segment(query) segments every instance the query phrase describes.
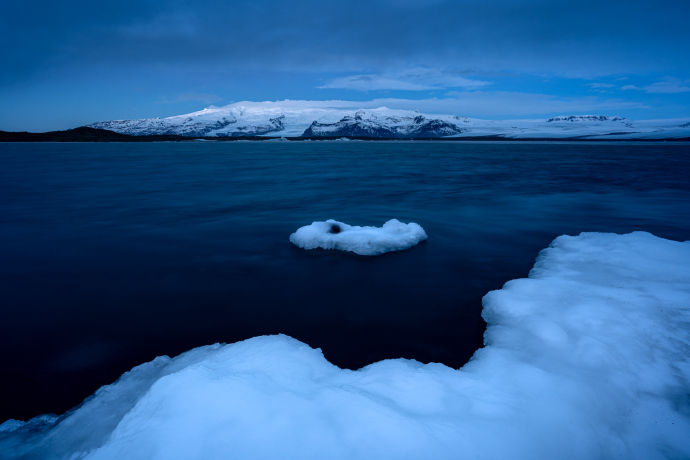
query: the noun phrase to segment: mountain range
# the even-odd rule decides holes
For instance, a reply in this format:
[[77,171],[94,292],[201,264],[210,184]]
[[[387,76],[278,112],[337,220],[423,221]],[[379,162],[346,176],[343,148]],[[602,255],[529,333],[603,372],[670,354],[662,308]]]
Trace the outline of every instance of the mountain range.
[[594,115],[576,115],[552,117],[547,119],[485,120],[453,115],[425,114],[411,110],[399,110],[386,108],[350,110],[341,108],[281,106],[277,103],[257,103],[245,102],[219,107],[212,106],[197,112],[165,118],[104,121],[91,124],[86,126],[135,136],[152,135],[174,135],[190,137],[225,137],[256,136],[317,138],[324,137],[415,138],[468,137],[498,136],[508,138],[650,139],[683,138],[690,137],[690,118],[655,120],[632,120],[616,116]]

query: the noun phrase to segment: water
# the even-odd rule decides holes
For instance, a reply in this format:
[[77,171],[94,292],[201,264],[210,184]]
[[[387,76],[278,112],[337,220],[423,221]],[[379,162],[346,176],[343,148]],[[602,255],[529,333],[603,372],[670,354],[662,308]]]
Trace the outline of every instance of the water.
[[[674,240],[690,240],[690,145],[443,143],[406,142],[362,143],[315,142],[311,143],[133,144],[0,144],[0,395],[0,420],[64,412],[129,369],[159,355],[175,355],[197,346],[218,342],[233,342],[259,335],[285,333],[323,351],[327,359],[340,366],[355,369],[381,359],[403,357],[461,367],[482,344],[481,297],[490,290],[500,288],[507,280],[527,276],[539,251],[559,235],[587,231],[628,232],[641,229]],[[379,225],[391,218],[420,223],[430,239],[408,250],[370,258],[342,252],[297,249],[288,242],[289,235],[301,226],[331,217],[354,225]]]

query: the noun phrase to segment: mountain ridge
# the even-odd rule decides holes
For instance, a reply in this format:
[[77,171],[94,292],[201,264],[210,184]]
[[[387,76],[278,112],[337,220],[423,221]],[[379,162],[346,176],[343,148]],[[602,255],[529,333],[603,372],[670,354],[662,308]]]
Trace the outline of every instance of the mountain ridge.
[[546,119],[518,120],[484,120],[455,115],[427,114],[412,110],[391,109],[384,107],[373,109],[352,109],[328,107],[284,105],[277,103],[246,103],[233,103],[223,107],[211,106],[200,111],[166,118],[103,121],[87,125],[92,128],[103,129],[133,136],[166,135],[215,138],[252,136],[321,138],[326,137],[401,138],[429,138],[502,136],[513,139],[528,138],[642,138],[649,139],[690,137],[690,118],[666,120],[630,120],[619,116],[599,115],[563,115]]

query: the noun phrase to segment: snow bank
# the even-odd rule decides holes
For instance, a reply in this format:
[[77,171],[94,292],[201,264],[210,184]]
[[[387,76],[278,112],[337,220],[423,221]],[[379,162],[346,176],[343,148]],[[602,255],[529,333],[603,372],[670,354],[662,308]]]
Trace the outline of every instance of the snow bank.
[[391,251],[407,249],[428,238],[421,226],[415,223],[404,224],[396,219],[389,220],[381,228],[375,227],[366,227],[353,226],[331,219],[324,222],[314,222],[310,225],[299,228],[296,232],[290,235],[290,241],[297,246],[308,250],[317,248],[330,249],[336,249],[354,252],[361,255],[376,255]]
[[75,411],[59,418],[35,419],[27,423],[11,421],[0,426],[0,458],[158,459],[325,459],[447,459],[470,458],[499,459],[690,458],[690,242],[680,243],[638,232],[625,235],[585,233],[577,237],[561,236],[541,253],[528,279],[515,280],[485,296],[483,315],[488,322],[485,345],[462,370],[401,359],[381,361],[357,371],[342,370],[328,363],[320,352],[286,336],[265,336],[230,345],[215,345],[196,349],[172,359],[164,357],[138,367],[102,389]]

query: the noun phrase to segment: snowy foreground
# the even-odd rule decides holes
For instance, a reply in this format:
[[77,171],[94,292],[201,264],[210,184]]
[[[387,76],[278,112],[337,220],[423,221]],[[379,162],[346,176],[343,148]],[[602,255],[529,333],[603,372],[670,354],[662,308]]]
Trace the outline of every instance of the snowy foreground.
[[360,255],[377,255],[387,252],[407,249],[428,238],[421,226],[415,223],[404,224],[396,219],[392,219],[386,222],[381,228],[353,226],[331,219],[324,222],[314,222],[310,225],[302,227],[290,236],[290,241],[297,246],[308,250],[317,248],[330,249],[336,249],[354,252]]
[[133,369],[113,384],[101,388],[79,408],[61,417],[42,416],[26,423],[9,420],[0,426],[0,458],[179,459],[275,458],[400,459],[507,459],[690,458],[690,244],[661,239],[647,233],[638,232],[625,235],[584,233],[577,237],[561,236],[541,253],[528,279],[515,280],[485,296],[483,315],[488,324],[485,344],[461,370],[402,359],[381,361],[357,371],[342,370],[326,361],[320,351],[283,335],[258,337],[240,343],[197,348],[175,358],[161,357]]
[[317,139],[321,137],[423,138],[495,136],[518,139],[524,138],[617,139],[666,139],[690,137],[690,118],[657,120],[636,120],[604,115],[576,115],[527,120],[484,120],[445,114],[423,114],[417,111],[392,109],[381,107],[373,109],[355,109],[339,106],[343,101],[282,101],[278,102],[240,102],[221,107],[212,106],[197,112],[165,118],[102,121],[87,126],[133,135],[177,135],[197,137],[235,137],[242,136],[305,137]]

